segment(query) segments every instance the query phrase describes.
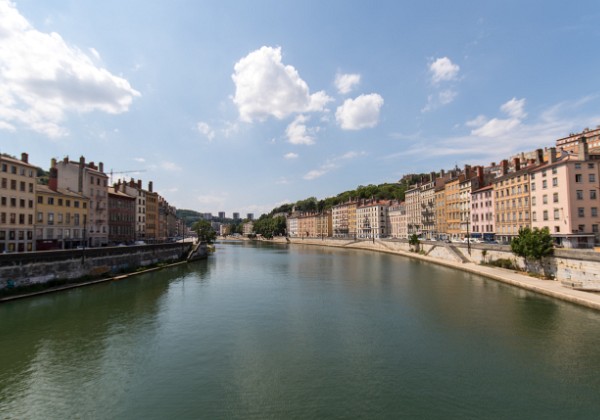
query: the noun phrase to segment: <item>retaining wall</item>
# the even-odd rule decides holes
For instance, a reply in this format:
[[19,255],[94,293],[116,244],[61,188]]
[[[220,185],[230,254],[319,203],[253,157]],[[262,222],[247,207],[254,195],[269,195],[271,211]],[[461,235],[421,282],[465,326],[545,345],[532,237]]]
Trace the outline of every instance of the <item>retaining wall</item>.
[[8,287],[18,287],[47,282],[60,279],[75,279],[87,276],[97,276],[134,270],[139,267],[145,267],[156,263],[177,261],[188,254],[191,248],[191,243],[170,243],[164,244],[118,247],[95,248],[15,254],[0,254],[0,289]]

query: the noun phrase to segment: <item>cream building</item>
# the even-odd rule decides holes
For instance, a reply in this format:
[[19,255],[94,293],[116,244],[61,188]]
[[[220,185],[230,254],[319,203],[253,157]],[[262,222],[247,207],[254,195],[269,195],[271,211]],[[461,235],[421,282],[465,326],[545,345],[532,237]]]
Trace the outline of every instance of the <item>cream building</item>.
[[408,238],[408,227],[407,222],[406,207],[404,202],[399,203],[395,203],[391,204],[388,211],[389,223],[389,229],[390,227],[389,235],[390,237],[400,239],[404,239]]
[[356,234],[356,209],[358,204],[355,200],[354,202],[344,203],[333,206],[331,210],[332,214],[332,221],[333,237],[354,237]]
[[374,239],[387,237],[389,233],[388,219],[389,201],[377,201],[375,202],[368,202],[358,206],[356,214],[357,224],[357,234],[358,238],[369,238]]
[[22,153],[21,160],[5,155],[0,155],[0,252],[26,252],[34,250],[34,213],[35,189],[37,172],[35,166],[28,163],[28,153]]

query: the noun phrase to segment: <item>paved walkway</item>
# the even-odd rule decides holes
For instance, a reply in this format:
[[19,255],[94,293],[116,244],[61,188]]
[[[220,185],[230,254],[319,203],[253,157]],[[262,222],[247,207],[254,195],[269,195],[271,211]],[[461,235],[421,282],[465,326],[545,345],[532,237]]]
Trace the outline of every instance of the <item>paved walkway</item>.
[[[363,246],[357,243],[353,243],[352,246],[342,246],[342,248],[362,249],[383,252],[398,255],[429,262],[454,268],[479,275],[524,289],[544,295],[590,308],[600,311],[600,293],[588,292],[570,289],[562,286],[559,281],[549,280],[542,280],[511,270],[488,266],[479,265],[471,262],[463,263],[455,262],[408,252],[374,248],[367,243]],[[332,246],[319,241],[303,240],[305,241],[293,241],[293,243],[321,246]]]

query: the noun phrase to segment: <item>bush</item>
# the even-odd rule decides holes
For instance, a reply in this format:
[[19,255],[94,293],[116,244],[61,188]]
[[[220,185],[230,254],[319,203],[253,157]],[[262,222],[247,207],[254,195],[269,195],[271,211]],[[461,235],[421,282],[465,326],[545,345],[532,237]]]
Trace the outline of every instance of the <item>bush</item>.
[[515,270],[519,268],[515,266],[513,260],[506,258],[499,258],[501,259],[494,260],[490,260],[487,264],[489,265],[507,269]]

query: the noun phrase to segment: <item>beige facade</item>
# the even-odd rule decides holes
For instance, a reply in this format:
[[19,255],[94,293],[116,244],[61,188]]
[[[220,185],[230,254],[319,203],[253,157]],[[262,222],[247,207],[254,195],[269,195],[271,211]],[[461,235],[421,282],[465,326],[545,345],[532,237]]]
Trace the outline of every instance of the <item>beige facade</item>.
[[144,240],[146,236],[146,192],[142,187],[142,181],[138,180],[136,183],[132,178],[128,183],[124,182],[122,189],[126,194],[136,198],[135,214],[136,220],[135,236],[137,240]]
[[88,217],[89,199],[81,194],[69,190],[56,188],[51,181],[49,185],[36,185],[35,228],[36,250],[71,249],[84,245],[86,241],[84,228]]
[[304,215],[298,216],[298,236],[303,237],[317,237],[317,220],[318,214],[306,214]]
[[493,239],[495,232],[495,214],[493,185],[489,185],[472,192],[471,197],[471,217],[472,227],[471,231],[474,237]]
[[36,167],[28,163],[28,154],[22,153],[21,160],[5,155],[0,155],[0,252],[26,252],[34,250],[34,226],[36,171]]
[[388,214],[389,220],[389,236],[393,238],[404,239],[408,238],[408,227],[406,211],[406,207],[404,202],[392,204],[389,208]]
[[87,246],[104,246],[108,244],[108,177],[103,170],[103,164],[100,162],[98,166],[91,162],[87,164],[84,157],[80,157],[79,162],[68,161],[68,158],[58,162],[53,161],[52,166],[57,169],[58,184],[58,188],[67,189],[74,191],[89,198],[89,206],[88,219],[86,225],[86,237],[88,242]]
[[358,203],[356,202],[350,202],[333,206],[331,210],[332,214],[332,219],[333,237],[354,237],[356,233],[356,210]]
[[153,241],[158,240],[159,236],[159,216],[158,193],[153,192],[153,183],[149,181],[148,186],[148,190],[145,190],[146,200],[146,239]]
[[292,237],[296,237],[299,236],[298,220],[298,216],[291,216],[286,218],[286,228],[288,236]]
[[420,194],[419,201],[421,216],[421,235],[427,239],[431,239],[436,236],[435,227],[435,177],[433,173],[430,178],[430,181],[425,183],[420,186]]
[[421,218],[421,198],[420,200],[421,190],[417,184],[406,191],[405,196],[405,204],[407,216],[408,234],[410,235],[415,234],[420,235],[422,231]]
[[390,203],[387,201],[379,201],[375,202],[369,202],[358,206],[356,214],[357,222],[357,234],[358,238],[370,238],[374,239],[387,237],[389,233],[388,220],[389,222],[388,212]]
[[530,210],[531,212],[529,174],[536,165],[531,165],[522,169],[518,165],[514,167],[514,171],[497,178],[493,182],[493,186],[495,205],[495,214],[496,236],[501,242],[509,242],[519,233],[519,229],[531,226]]
[[600,241],[599,225],[600,221],[599,213],[600,203],[599,199],[600,175],[599,166],[600,160],[590,158],[587,148],[587,144],[581,144],[577,154],[564,153],[558,158],[554,148],[550,149],[547,163],[536,168],[531,173],[531,203],[532,227],[537,228],[547,227],[558,245],[571,248],[589,248]]

